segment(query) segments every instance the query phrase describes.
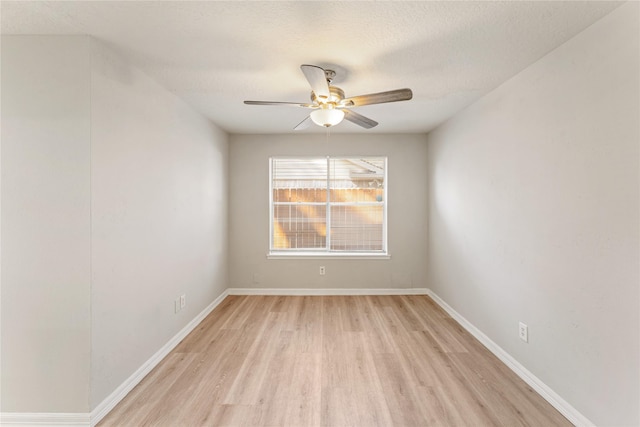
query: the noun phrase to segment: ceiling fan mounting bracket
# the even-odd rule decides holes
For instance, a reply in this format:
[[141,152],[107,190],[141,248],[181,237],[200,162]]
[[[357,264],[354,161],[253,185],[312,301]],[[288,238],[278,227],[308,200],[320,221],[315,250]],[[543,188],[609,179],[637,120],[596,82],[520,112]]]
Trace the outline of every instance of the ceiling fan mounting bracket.
[[336,74],[335,70],[325,69],[324,72],[328,83],[331,83],[334,78],[335,78]]

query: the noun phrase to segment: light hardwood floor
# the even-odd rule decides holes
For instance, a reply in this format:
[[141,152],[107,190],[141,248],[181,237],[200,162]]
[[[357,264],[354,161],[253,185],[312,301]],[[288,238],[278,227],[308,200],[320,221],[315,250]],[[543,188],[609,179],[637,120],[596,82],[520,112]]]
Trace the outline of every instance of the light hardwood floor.
[[427,296],[229,296],[187,337],[98,425],[101,426],[490,426],[571,426],[569,422],[470,335]]

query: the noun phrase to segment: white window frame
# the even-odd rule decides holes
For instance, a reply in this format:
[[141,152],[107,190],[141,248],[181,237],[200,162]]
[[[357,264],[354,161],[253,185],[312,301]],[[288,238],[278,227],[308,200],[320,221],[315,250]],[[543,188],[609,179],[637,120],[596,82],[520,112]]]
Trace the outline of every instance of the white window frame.
[[[269,158],[269,251],[267,255],[267,259],[288,259],[292,258],[319,259],[335,258],[344,259],[391,259],[388,248],[388,157],[376,155],[357,156],[349,155],[347,156],[274,156]],[[273,248],[274,238],[274,212],[273,189],[273,160],[284,159],[303,159],[312,160],[327,159],[327,190],[326,213],[326,229],[330,230],[331,201],[329,200],[330,168],[330,160],[335,159],[365,159],[367,158],[384,159],[384,168],[383,189],[384,193],[383,202],[382,250],[378,251],[331,251],[330,246],[330,232],[326,237],[326,249],[322,250],[314,249],[277,249]],[[360,202],[361,205],[368,202]],[[359,203],[347,203],[356,205]]]

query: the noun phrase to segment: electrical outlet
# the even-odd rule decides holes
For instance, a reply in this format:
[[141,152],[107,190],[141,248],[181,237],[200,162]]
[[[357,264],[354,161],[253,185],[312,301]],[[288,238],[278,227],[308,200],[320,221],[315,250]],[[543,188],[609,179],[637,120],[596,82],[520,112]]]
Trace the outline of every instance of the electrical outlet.
[[180,309],[184,308],[186,305],[186,295],[184,294],[180,296]]
[[319,274],[321,275],[325,275],[326,272],[325,267],[326,266],[320,266],[319,269]]
[[528,342],[528,326],[525,324],[521,322],[519,322],[519,335],[520,339],[524,341],[524,342]]
[[180,300],[179,296],[174,302],[174,312],[177,313],[181,310]]

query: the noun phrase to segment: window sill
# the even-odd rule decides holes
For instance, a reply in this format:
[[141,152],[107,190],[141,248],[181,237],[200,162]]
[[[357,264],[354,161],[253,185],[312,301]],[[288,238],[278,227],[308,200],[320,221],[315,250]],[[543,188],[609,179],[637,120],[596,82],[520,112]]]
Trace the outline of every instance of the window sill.
[[378,254],[374,253],[362,253],[354,252],[334,253],[312,252],[299,252],[295,253],[281,252],[271,252],[266,255],[267,259],[342,259],[353,260],[357,259],[362,260],[387,260],[392,258],[389,253],[382,253]]

